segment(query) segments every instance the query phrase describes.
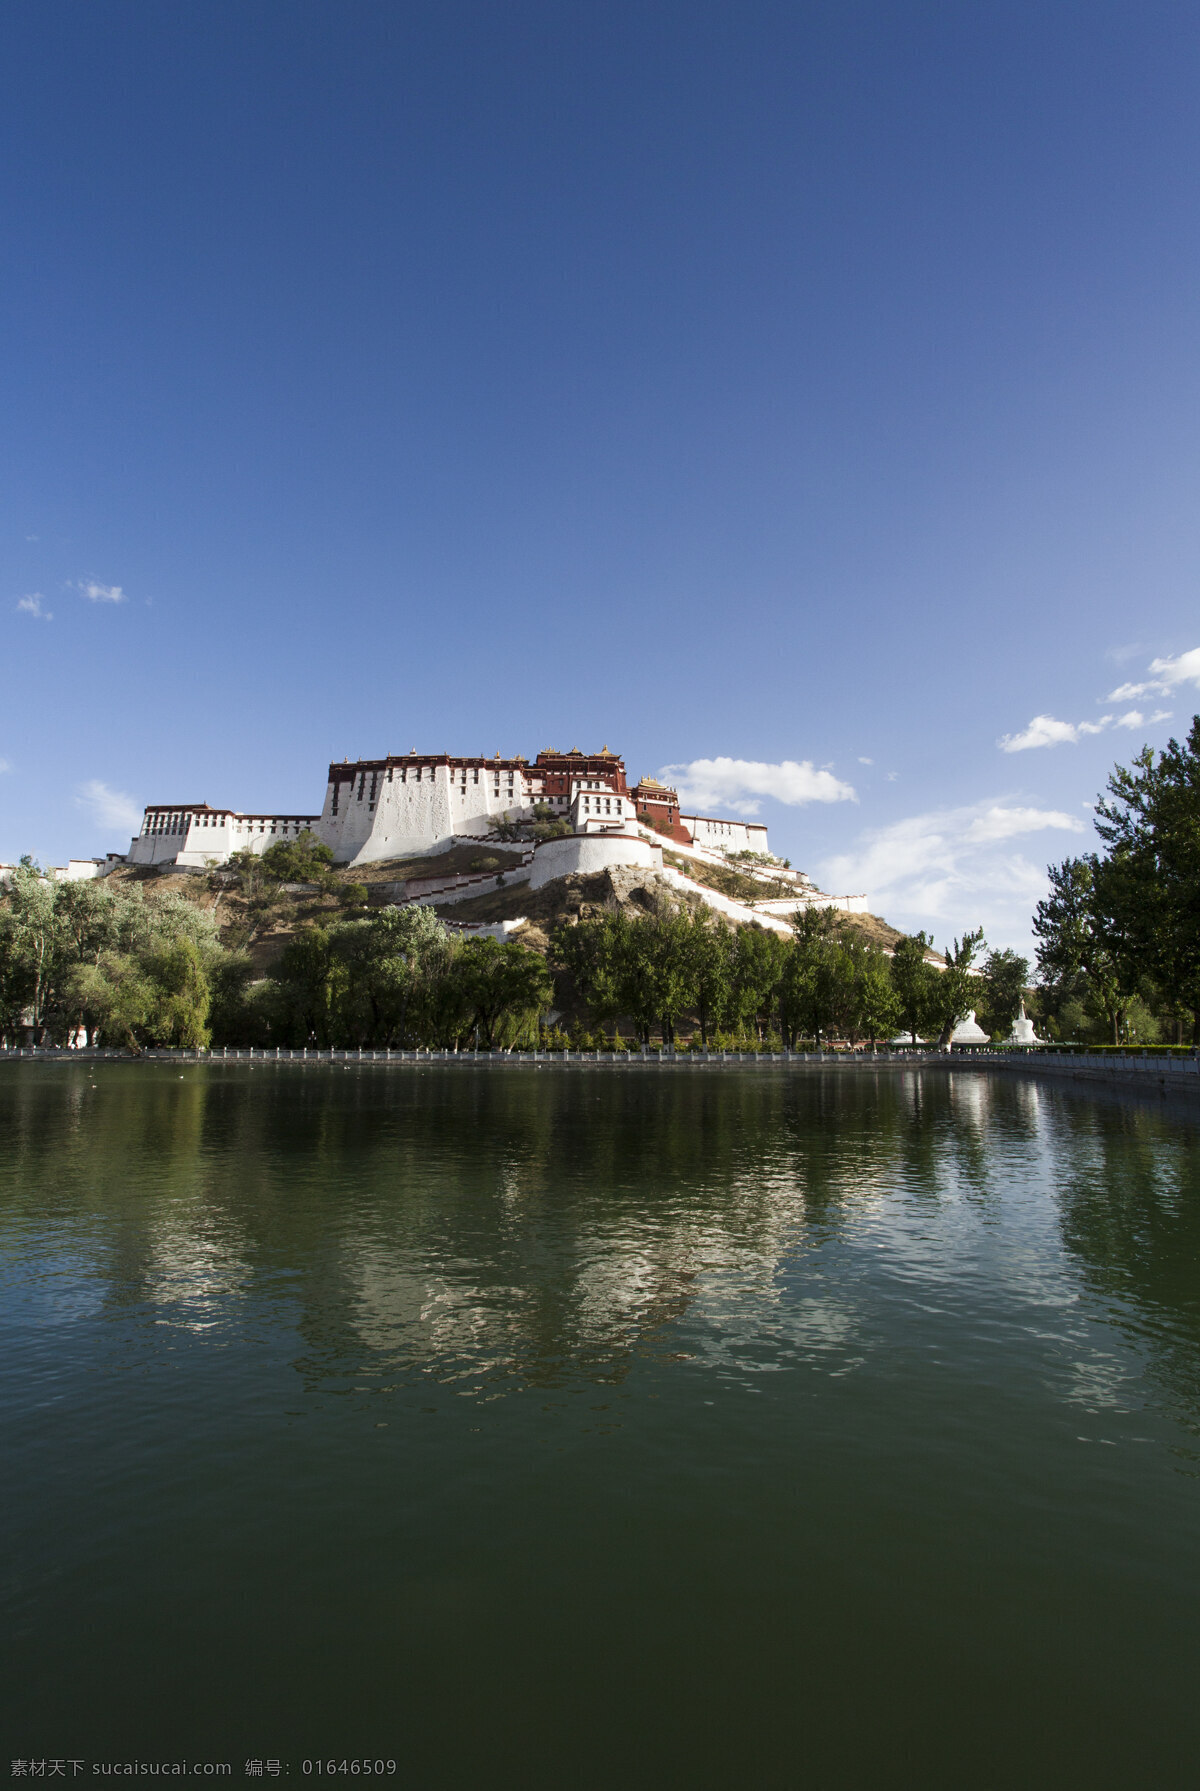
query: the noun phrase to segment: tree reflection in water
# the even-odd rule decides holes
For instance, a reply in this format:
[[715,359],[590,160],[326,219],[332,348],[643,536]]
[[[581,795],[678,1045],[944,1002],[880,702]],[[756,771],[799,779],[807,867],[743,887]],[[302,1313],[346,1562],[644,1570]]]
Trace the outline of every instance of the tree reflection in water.
[[[243,1321],[248,1300],[287,1301],[304,1344],[296,1362],[309,1384],[390,1386],[428,1380],[484,1396],[512,1388],[622,1379],[636,1353],[676,1356],[738,1348],[807,1260],[898,1201],[919,1214],[961,1201],[985,1219],[1010,1197],[1015,1165],[1046,1172],[1061,1201],[1062,1237],[1097,1289],[1122,1303],[1121,1321],[1154,1347],[1194,1414],[1197,1405],[1195,1133],[1146,1106],[1086,1100],[1030,1082],[903,1070],[681,1072],[514,1068],[188,1069],[141,1065],[67,1068],[20,1080],[5,1111],[12,1188],[4,1228],[51,1219],[86,1242],[89,1276],[112,1307],[143,1307],[162,1321],[216,1334]],[[845,1349],[861,1318],[847,1292],[813,1284],[793,1303],[791,1347]],[[928,1264],[942,1234],[912,1227],[892,1246]]]

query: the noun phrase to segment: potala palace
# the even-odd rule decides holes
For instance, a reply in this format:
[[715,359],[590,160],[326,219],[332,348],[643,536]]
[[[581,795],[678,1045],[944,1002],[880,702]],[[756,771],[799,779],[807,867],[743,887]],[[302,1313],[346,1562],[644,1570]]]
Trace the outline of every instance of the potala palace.
[[605,747],[598,753],[543,751],[534,760],[411,754],[330,764],[321,814],[249,814],[201,803],[148,805],[139,835],[131,842],[129,861],[201,868],[243,850],[263,851],[275,840],[293,838],[308,829],[333,850],[336,864],[357,865],[443,853],[459,841],[491,838],[496,823],[533,821],[537,810],[567,819],[577,837],[604,835],[640,842],[642,828],[685,848],[698,844],[719,850],[768,852],[766,825],[681,813],[677,792],[648,777],[629,788],[622,758]]
[[[335,864],[350,867],[445,854],[457,844],[482,840],[501,850],[496,828],[560,817],[566,824],[559,837],[508,845],[518,857],[501,879],[535,888],[569,875],[623,866],[637,867],[678,878],[663,862],[663,846],[686,857],[716,861],[739,851],[768,856],[767,827],[761,823],[681,812],[678,792],[649,776],[630,787],[622,758],[606,746],[598,752],[543,750],[534,759],[411,753],[330,764],[320,814],[245,813],[204,803],[149,804],[126,862],[197,870],[221,864],[237,852],[257,852],[309,830],[333,851]],[[865,897],[823,897],[804,876],[772,866],[771,874],[796,886],[785,902],[755,904],[756,912],[817,901],[853,910],[865,907]],[[480,878],[456,875],[431,880],[429,889],[408,884],[408,899],[443,902],[467,895]]]

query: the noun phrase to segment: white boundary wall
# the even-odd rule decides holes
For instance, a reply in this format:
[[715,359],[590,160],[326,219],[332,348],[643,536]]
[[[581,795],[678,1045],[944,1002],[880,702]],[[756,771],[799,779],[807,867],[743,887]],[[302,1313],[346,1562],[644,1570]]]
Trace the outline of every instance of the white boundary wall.
[[531,889],[537,889],[554,880],[573,874],[583,874],[621,866],[636,867],[663,872],[662,846],[637,835],[608,832],[575,835],[540,843],[534,855],[530,883]]

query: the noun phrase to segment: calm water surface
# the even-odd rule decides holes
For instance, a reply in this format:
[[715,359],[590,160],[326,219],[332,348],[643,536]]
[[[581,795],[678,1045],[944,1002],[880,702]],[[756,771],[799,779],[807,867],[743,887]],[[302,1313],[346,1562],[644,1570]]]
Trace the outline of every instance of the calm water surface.
[[391,1756],[411,1786],[1184,1786],[1200,1778],[1200,1134],[1189,1112],[1013,1080],[913,1070],[697,1072],[0,1064],[0,1470],[5,1528],[0,1695],[9,1758],[232,1760],[277,1758],[296,1782],[311,1757]]

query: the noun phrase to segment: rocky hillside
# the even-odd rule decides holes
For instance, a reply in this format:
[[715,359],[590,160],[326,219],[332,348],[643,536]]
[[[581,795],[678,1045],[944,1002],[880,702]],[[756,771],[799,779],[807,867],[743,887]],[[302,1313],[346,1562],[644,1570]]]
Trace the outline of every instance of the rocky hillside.
[[[352,889],[365,883],[372,907],[382,894],[371,885],[428,872],[428,859],[369,867],[373,876],[358,869],[335,872],[329,890],[275,890],[265,897],[250,898],[232,877],[212,878],[149,867],[123,867],[111,873],[116,880],[131,879],[182,892],[199,905],[214,910],[226,947],[248,950],[258,970],[265,971],[299,930],[363,910],[353,905]],[[469,899],[435,908],[443,919],[452,923],[521,920],[528,922],[512,936],[545,954],[554,928],[561,920],[575,920],[618,908],[633,916],[659,910],[694,910],[704,905],[700,896],[679,890],[659,874],[639,868],[617,868],[564,878],[534,891],[524,884],[490,889]],[[845,913],[838,918],[842,931],[889,950],[902,934],[877,915]],[[437,865],[444,872],[469,868],[456,861]]]

